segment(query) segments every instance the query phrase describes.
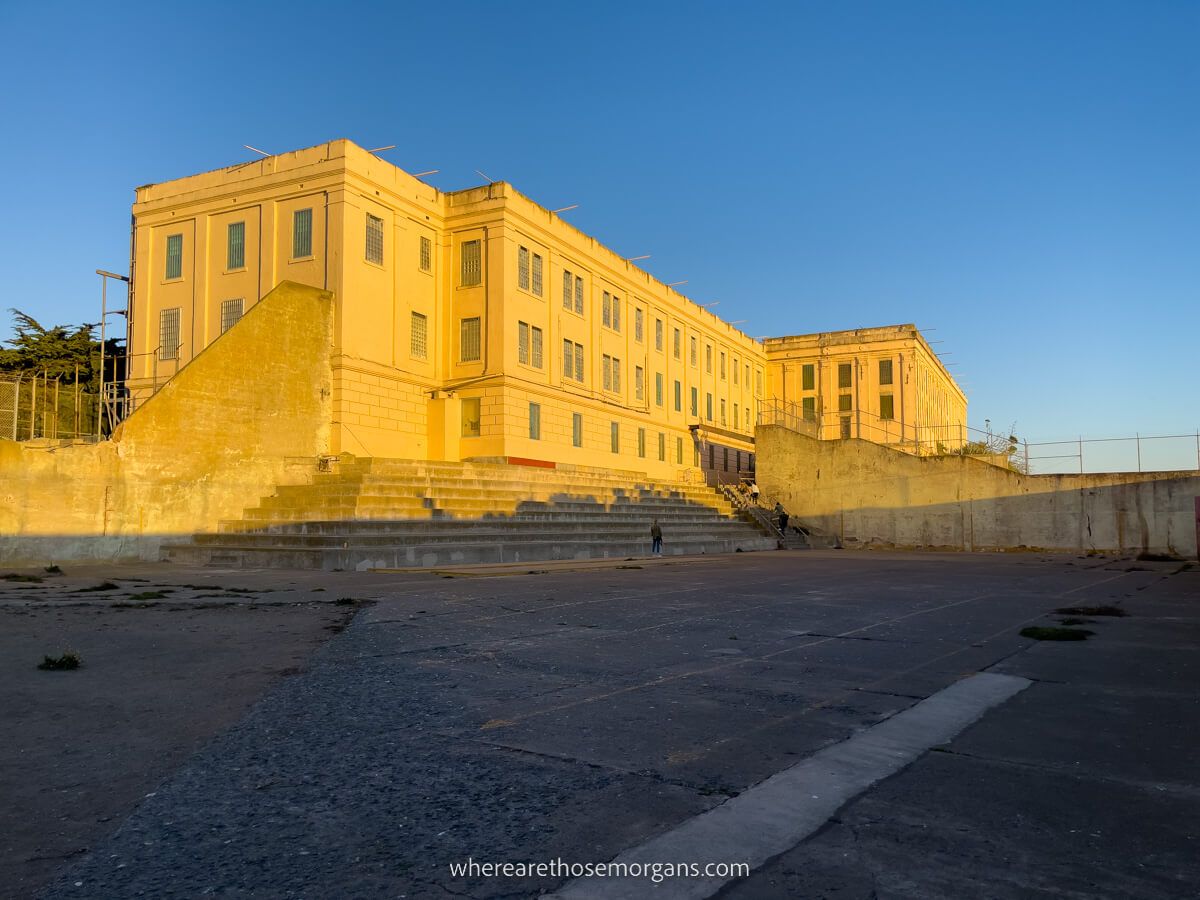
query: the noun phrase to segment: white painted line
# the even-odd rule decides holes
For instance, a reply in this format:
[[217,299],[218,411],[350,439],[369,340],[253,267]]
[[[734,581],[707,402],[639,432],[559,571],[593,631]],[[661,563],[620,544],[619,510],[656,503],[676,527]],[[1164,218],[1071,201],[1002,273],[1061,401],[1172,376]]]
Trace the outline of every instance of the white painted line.
[[[746,862],[752,872],[818,830],[838,809],[877,782],[907,766],[933,746],[947,742],[989,710],[1029,686],[1028,679],[981,672],[952,685],[879,724],[840,743],[824,749],[720,805],[685,822],[670,831],[619,854],[613,862],[633,864]],[[642,898],[705,898],[713,895],[732,879],[674,877],[655,884],[648,878],[620,877],[593,877],[575,879],[551,896],[571,900]]]

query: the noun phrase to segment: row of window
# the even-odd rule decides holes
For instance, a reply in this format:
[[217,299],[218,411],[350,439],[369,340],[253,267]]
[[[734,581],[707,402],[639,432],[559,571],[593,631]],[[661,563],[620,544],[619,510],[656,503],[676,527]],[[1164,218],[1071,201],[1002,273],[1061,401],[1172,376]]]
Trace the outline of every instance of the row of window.
[[[470,413],[464,413],[463,437],[478,437],[478,400],[466,399],[464,403],[464,409],[470,408]],[[531,440],[541,440],[541,403],[529,402],[528,435]],[[583,416],[579,413],[572,413],[572,446],[583,447]],[[620,453],[620,423],[614,421],[610,423],[610,448],[612,453],[616,454]],[[637,428],[637,455],[644,459],[647,454],[646,428]],[[667,435],[660,431],[657,435],[657,454],[659,461],[666,461],[667,453]],[[684,442],[682,437],[676,437],[675,446],[675,461],[678,465],[683,463]],[[699,462],[698,451],[695,465]]]
[[[853,367],[852,363],[839,363],[837,369],[837,382],[839,388],[852,388],[853,377],[852,373]],[[878,360],[879,385],[893,385],[893,360],[889,359]],[[815,390],[815,364],[804,364],[801,369],[801,389],[807,391]]]
[[[312,208],[294,210],[292,218],[292,260],[312,257]],[[384,219],[366,212],[365,239],[365,260],[378,265],[384,265]],[[227,250],[226,271],[237,271],[245,268],[245,221],[228,223],[226,237]],[[172,280],[182,278],[183,234],[167,235],[165,279]],[[418,265],[422,272],[432,272],[432,239],[426,236],[420,236]],[[541,294],[541,257],[535,257],[535,273],[536,293]]]
[[[181,307],[160,310],[158,355],[160,360],[178,360],[181,344],[180,328],[181,316]],[[220,333],[223,334],[239,321],[244,311],[244,298],[222,300],[220,307]]]
[[[880,394],[879,399],[879,419],[884,420],[894,420],[894,394]],[[816,397],[805,397],[801,399],[803,417],[809,421],[816,421],[817,415]],[[841,413],[853,411],[853,394],[839,394],[838,399],[838,411]]]

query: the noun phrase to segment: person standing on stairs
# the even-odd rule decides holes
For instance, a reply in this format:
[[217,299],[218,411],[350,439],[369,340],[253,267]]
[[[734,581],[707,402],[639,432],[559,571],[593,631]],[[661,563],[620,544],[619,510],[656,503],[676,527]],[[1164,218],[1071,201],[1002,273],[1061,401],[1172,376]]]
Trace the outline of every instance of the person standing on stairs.
[[652,555],[661,556],[662,546],[662,531],[656,518],[652,523],[650,531],[652,539]]
[[782,506],[778,500],[773,511],[778,518],[779,522],[779,528],[781,532],[786,533],[789,517],[788,513],[786,511]]

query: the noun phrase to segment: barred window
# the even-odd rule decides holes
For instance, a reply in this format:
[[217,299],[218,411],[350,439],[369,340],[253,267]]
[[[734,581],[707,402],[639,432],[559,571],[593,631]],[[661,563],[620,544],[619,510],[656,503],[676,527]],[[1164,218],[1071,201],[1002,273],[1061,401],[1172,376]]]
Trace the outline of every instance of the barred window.
[[532,440],[540,440],[540,403],[529,402],[529,438]]
[[852,406],[853,400],[851,394],[841,394],[838,399],[839,405],[839,411],[845,412],[846,411],[852,411]]
[[220,311],[221,316],[220,333],[223,334],[239,321],[243,314],[244,301],[241,297],[236,299],[229,299],[222,301]]
[[419,242],[419,267],[421,272],[431,272],[432,268],[432,242],[430,238],[422,235]]
[[838,365],[838,388],[845,388],[851,387],[852,379],[852,367],[850,363],[843,363]]
[[682,383],[678,380],[674,380],[674,409],[678,412],[682,412]]
[[533,254],[532,263],[532,292],[538,296],[543,296],[543,259],[541,255],[537,254]]
[[635,341],[642,342],[644,338],[643,310],[640,308],[635,308]]
[[659,432],[658,435],[658,457],[659,461],[665,461],[666,455],[666,437],[665,433]]
[[460,362],[466,362],[480,361],[481,356],[481,321],[480,317],[463,318],[460,322]]
[[428,348],[427,317],[423,314],[412,311],[410,319],[410,353],[412,357],[419,359],[427,359]]
[[382,266],[384,258],[384,224],[383,219],[367,213],[366,218],[365,257],[367,261]]
[[232,222],[227,227],[227,264],[226,269],[230,271],[241,269],[245,267],[245,222]]
[[612,329],[616,331],[621,331],[621,313],[620,298],[614,294],[612,297]]
[[726,354],[722,351],[720,354],[719,378],[724,381],[726,377]]
[[692,386],[691,391],[691,415],[698,418],[698,388]]
[[683,439],[680,437],[676,437],[676,462],[681,465],[683,461]]
[[660,352],[663,350],[664,342],[664,325],[662,319],[655,319],[655,349]]
[[619,424],[616,422],[611,422],[610,427],[610,438],[611,452],[615,454],[619,453],[620,449]]
[[720,403],[720,423],[723,425],[727,424],[726,408],[726,400],[721,398]]
[[463,242],[460,249],[460,285],[465,287],[481,285],[481,242],[477,240]]
[[698,344],[696,336],[692,336],[690,339],[690,363],[694,368],[698,363]]
[[581,315],[584,313],[584,291],[583,278],[576,275],[575,282],[575,312]]
[[572,419],[572,442],[574,447],[582,447],[582,415],[578,413],[574,413]]
[[705,358],[706,362],[705,369],[706,373],[711,374],[713,370],[713,361],[712,344],[706,344],[706,353]]
[[612,357],[606,354],[602,358],[602,386],[605,391],[612,391]]
[[562,303],[564,308],[568,310],[573,309],[573,286],[574,282],[572,274],[569,270],[563,270],[562,295]]
[[713,421],[713,397],[712,393],[706,393],[706,417],[707,421]]
[[609,292],[605,291],[602,296],[602,324],[606,327],[612,327],[612,297]]
[[518,249],[518,288],[525,290],[529,290],[530,284],[530,254],[527,248],[520,246]]
[[180,336],[180,307],[160,310],[160,319],[159,360],[174,360],[179,358]]
[[463,398],[461,408],[462,427],[461,432],[462,437],[479,437],[481,433],[481,398]]
[[646,454],[646,434],[644,428],[638,428],[638,455],[640,458],[644,458]]
[[614,393],[621,393],[621,360],[614,357],[612,361],[613,373],[613,385],[612,389]]
[[584,355],[583,346],[579,344],[575,344],[575,378],[578,382],[582,383],[584,379]]
[[807,391],[814,390],[815,380],[814,364],[806,364],[802,366],[802,390]]
[[298,259],[312,257],[312,208],[294,210],[293,217],[293,238],[292,259]]
[[739,382],[739,360],[735,356],[732,361],[732,374],[733,382],[736,386]]
[[662,373],[655,373],[655,390],[656,406],[663,406],[664,402],[664,377]]
[[644,369],[640,366],[635,366],[635,398],[640,401],[644,398]]
[[681,359],[682,347],[682,336],[681,331],[678,327],[673,330],[673,355],[676,360]]
[[562,356],[563,364],[563,377],[571,380],[574,376],[574,345],[572,341],[564,339],[563,344]]
[[893,361],[889,359],[879,361],[879,385],[889,385],[893,384]]
[[532,327],[531,365],[536,368],[542,368],[543,362],[543,330],[537,327]]
[[733,405],[733,410],[732,423],[735,428],[739,427],[741,422],[739,411],[739,405],[736,401]]
[[880,419],[886,420],[890,420],[894,418],[894,400],[892,394],[882,394],[880,397]]
[[518,322],[518,361],[523,364],[529,364],[530,360],[530,326],[524,322]]
[[166,247],[166,255],[165,278],[170,279],[182,278],[183,234],[176,234],[167,236]]

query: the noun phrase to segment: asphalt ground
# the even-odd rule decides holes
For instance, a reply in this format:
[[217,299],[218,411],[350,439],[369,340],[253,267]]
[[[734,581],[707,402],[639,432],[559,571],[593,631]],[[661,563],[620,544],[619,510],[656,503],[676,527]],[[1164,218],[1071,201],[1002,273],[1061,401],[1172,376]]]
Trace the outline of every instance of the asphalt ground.
[[[1027,679],[1029,686],[841,805],[817,831],[719,890],[727,897],[1192,897],[1200,880],[1200,728],[1200,574],[1194,565],[1040,555],[954,555],[787,551],[658,561],[579,571],[547,566],[498,574],[210,573],[252,587],[282,584],[375,601],[311,657],[304,672],[281,680],[245,715],[156,785],[118,829],[65,871],[46,894],[53,897],[524,897],[565,888],[568,877],[463,877],[450,870],[457,863],[603,863],[669,832],[820,753],[834,755],[871,729],[981,671]],[[1025,625],[1057,623],[1059,607],[1106,604],[1128,610],[1128,617],[1089,617],[1087,642],[1034,642],[1017,634]],[[687,880],[646,881],[629,896],[669,896]],[[731,862],[716,839],[705,849],[713,863]]]

